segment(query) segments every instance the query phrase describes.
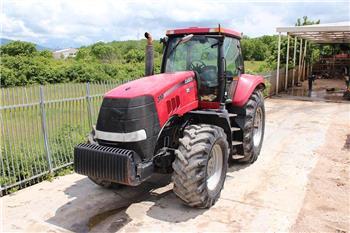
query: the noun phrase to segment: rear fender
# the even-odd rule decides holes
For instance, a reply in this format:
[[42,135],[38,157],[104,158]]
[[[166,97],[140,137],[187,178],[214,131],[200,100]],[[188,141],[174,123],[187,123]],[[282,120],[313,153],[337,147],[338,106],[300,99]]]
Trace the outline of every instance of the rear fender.
[[244,106],[256,88],[266,89],[265,88],[264,80],[263,76],[246,74],[242,74],[238,80],[238,82],[236,88],[235,93],[232,100],[232,105],[240,107]]

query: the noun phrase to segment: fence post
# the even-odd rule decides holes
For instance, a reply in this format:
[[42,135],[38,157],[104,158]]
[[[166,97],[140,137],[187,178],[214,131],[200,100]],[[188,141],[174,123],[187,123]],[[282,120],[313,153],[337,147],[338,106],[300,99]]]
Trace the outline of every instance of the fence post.
[[93,125],[92,124],[92,114],[91,99],[90,88],[90,84],[88,81],[86,84],[86,96],[87,104],[88,116],[88,120],[90,127],[91,129]]
[[40,101],[41,119],[42,128],[44,139],[44,146],[48,164],[49,172],[52,173],[52,162],[50,150],[48,140],[48,135],[46,121],[46,115],[44,99],[44,93],[43,86],[40,86]]

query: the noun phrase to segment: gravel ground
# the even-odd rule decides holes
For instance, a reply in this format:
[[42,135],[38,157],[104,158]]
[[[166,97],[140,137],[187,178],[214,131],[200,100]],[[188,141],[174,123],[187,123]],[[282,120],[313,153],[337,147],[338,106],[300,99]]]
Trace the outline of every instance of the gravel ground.
[[262,152],[257,162],[251,165],[234,165],[230,167],[221,197],[214,207],[208,210],[188,208],[181,203],[172,192],[172,184],[169,184],[169,177],[155,177],[138,187],[105,190],[95,185],[84,176],[73,174],[60,177],[51,182],[46,181],[1,198],[2,231],[37,232],[41,231],[60,232],[110,232],[123,231],[127,232],[146,231],[194,231],[198,232],[209,231],[235,231],[256,232],[269,231],[350,232],[350,212],[349,196],[350,192],[349,173],[350,157],[350,105],[345,103],[332,103],[269,99],[266,103],[267,118],[264,142]]

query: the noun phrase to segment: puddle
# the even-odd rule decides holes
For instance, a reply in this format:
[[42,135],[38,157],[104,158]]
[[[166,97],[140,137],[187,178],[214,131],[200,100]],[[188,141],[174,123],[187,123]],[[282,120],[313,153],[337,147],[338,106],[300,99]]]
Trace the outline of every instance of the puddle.
[[122,217],[118,219],[117,220],[112,222],[110,226],[108,227],[108,231],[111,232],[116,232],[124,226],[131,221],[131,218],[127,216],[126,217]]
[[[127,209],[132,203],[128,203],[117,208],[106,211],[93,216],[89,219],[88,224],[89,231],[90,231],[97,225],[108,218],[109,217]],[[121,227],[120,228],[125,225],[127,221],[125,220],[128,220],[124,217],[113,222],[114,223],[119,223],[117,224]]]
[[127,224],[132,220],[125,212],[127,208],[131,205],[142,201],[146,201],[146,200],[155,202],[171,193],[172,193],[172,189],[167,189],[163,190],[162,188],[157,193],[157,189],[151,190],[147,193],[143,193],[140,195],[136,197],[131,200],[130,199],[126,202],[125,203],[121,203],[118,207],[99,213],[91,217],[90,218],[87,225],[90,232],[95,226],[96,226],[108,218],[119,213],[122,213],[122,216],[112,222],[108,229],[114,232],[119,230],[121,228]]
[[321,101],[340,102],[344,102],[343,94],[345,90],[345,84],[343,80],[339,79],[317,79],[314,83],[313,88],[311,92],[309,92],[307,82],[303,82],[301,86],[290,87],[287,91],[279,93],[282,95],[289,97],[293,97],[297,99],[303,100],[314,101]]

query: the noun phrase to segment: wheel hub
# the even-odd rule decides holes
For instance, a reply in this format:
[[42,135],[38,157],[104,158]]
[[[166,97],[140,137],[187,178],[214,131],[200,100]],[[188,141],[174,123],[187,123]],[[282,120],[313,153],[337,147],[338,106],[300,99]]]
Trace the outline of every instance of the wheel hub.
[[263,113],[261,107],[258,107],[256,110],[255,116],[254,118],[254,122],[253,139],[254,147],[258,147],[260,145],[262,134],[263,117]]
[[221,148],[219,144],[215,144],[212,149],[209,160],[207,166],[207,186],[210,191],[211,191],[215,190],[220,181],[221,175],[222,175],[223,163],[223,153]]

